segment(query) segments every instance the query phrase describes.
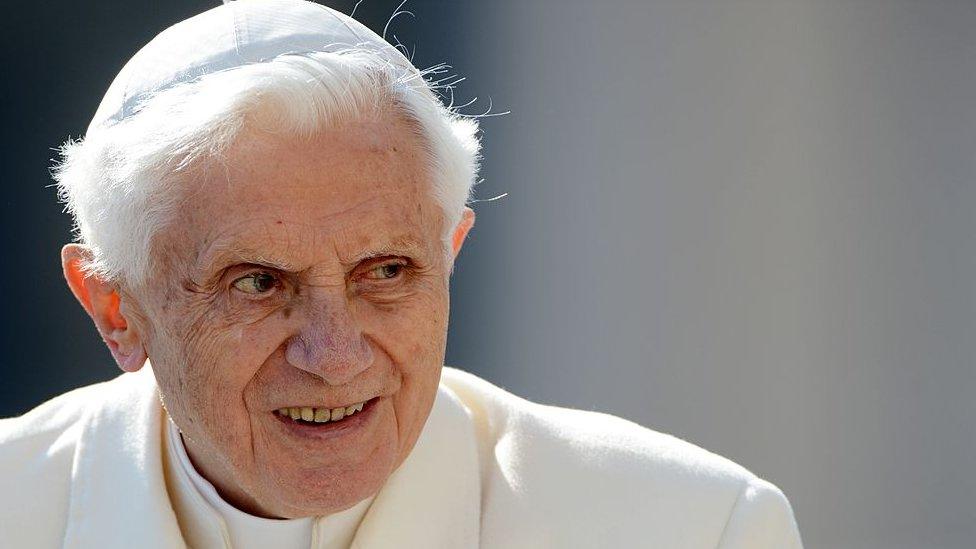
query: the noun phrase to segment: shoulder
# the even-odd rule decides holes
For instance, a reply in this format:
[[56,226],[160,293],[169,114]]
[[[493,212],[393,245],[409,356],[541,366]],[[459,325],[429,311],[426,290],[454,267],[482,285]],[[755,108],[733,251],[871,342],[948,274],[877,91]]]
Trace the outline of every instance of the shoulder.
[[[498,546],[552,546],[564,543],[584,545],[609,541],[630,542],[637,536],[648,546],[715,547],[725,539],[730,522],[747,530],[769,521],[796,529],[788,502],[778,488],[731,461],[678,438],[611,415],[536,404],[520,398],[473,375],[446,367],[441,380],[469,409],[481,442],[487,522],[494,522]],[[506,538],[518,522],[523,530],[541,524],[532,540]]]
[[68,436],[72,430],[83,423],[88,414],[110,400],[116,398],[131,386],[135,376],[129,375],[121,375],[111,380],[74,389],[46,401],[20,416],[0,419],[0,463],[5,459],[23,459],[33,449],[37,450],[45,448]]
[[58,396],[17,417],[0,419],[0,545],[6,546],[12,535],[20,546],[24,542],[37,547],[60,546],[70,489],[73,462],[77,448],[81,442],[87,417],[108,395],[113,393],[119,382],[114,380],[73,390]]
[[49,400],[20,416],[0,419],[0,464],[7,464],[10,460],[23,461],[44,453],[53,445],[72,431],[72,427],[79,424],[93,401],[97,400],[100,390],[106,383],[99,383],[67,392]]

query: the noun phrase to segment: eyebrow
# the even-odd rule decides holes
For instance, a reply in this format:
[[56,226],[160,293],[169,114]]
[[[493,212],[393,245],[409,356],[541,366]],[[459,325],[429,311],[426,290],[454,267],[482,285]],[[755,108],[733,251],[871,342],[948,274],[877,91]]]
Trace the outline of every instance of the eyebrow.
[[[302,269],[298,266],[282,258],[266,254],[235,242],[216,243],[202,253],[196,263],[197,272],[206,273],[215,273],[230,265],[239,264],[254,264],[286,272],[296,272]],[[391,255],[420,255],[424,249],[420,240],[412,235],[407,234],[395,237],[384,242],[370,245],[363,249],[347,254],[340,250],[339,260],[344,263],[356,263],[373,258]]]
[[411,235],[401,235],[390,240],[364,249],[351,254],[347,259],[344,254],[340,253],[340,260],[352,263],[383,256],[394,255],[417,255],[423,252],[423,247],[418,239]]
[[281,258],[262,253],[247,247],[242,247],[231,243],[229,244],[222,244],[208,250],[196,261],[196,272],[208,275],[214,275],[229,266],[237,264],[254,264],[282,271],[298,271],[297,266]]

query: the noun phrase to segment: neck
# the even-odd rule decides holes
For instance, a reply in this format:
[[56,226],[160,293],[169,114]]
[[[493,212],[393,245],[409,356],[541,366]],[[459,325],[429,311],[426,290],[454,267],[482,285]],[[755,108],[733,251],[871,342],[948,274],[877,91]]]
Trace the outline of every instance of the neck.
[[193,442],[184,437],[181,432],[180,437],[193,467],[202,477],[212,484],[222,499],[234,507],[244,512],[261,518],[278,519],[288,518],[271,512],[259,505],[255,499],[239,488],[237,484],[231,480],[231,475],[227,468],[207,458],[207,453],[198,450]]

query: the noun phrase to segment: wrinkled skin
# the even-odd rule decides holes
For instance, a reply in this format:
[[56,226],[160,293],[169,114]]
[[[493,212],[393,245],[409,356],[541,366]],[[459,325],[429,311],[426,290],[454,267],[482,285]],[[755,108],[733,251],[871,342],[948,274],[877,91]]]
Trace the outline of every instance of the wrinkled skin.
[[[194,466],[215,485],[223,497],[238,508],[260,516],[293,518],[338,512],[377,492],[414,446],[432,407],[444,358],[449,305],[448,282],[453,261],[474,219],[469,209],[453,234],[453,250],[443,247],[444,214],[430,194],[430,177],[425,155],[411,125],[392,112],[320,132],[309,139],[246,130],[226,154],[225,163],[196,171],[179,210],[180,218],[155,239],[154,252],[164,257],[143,288],[117,287],[78,270],[88,250],[78,244],[64,247],[65,276],[124,370],[138,369],[146,355],[151,361],[165,407],[181,431]],[[287,430],[274,411],[285,406],[343,406],[379,397],[362,428],[328,439],[301,437]]]

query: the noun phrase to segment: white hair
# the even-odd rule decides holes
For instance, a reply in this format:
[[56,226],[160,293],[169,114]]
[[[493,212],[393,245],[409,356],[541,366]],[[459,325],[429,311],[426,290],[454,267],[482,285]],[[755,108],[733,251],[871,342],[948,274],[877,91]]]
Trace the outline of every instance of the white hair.
[[440,101],[421,72],[389,62],[369,50],[359,49],[330,53],[284,54],[265,62],[248,64],[209,74],[162,90],[142,102],[135,113],[112,125],[90,130],[84,140],[68,140],[60,149],[62,158],[53,171],[60,197],[75,221],[75,237],[92,250],[93,256],[85,268],[107,279],[141,284],[154,264],[153,237],[174,220],[181,195],[180,176],[199,161],[217,160],[247,124],[258,121],[263,130],[307,136],[327,124],[335,125],[392,107],[417,125],[429,160],[433,197],[446,214],[442,243],[447,247],[453,227],[459,222],[472,191],[478,167],[479,151],[476,121],[459,115]]

